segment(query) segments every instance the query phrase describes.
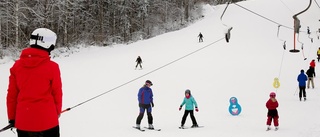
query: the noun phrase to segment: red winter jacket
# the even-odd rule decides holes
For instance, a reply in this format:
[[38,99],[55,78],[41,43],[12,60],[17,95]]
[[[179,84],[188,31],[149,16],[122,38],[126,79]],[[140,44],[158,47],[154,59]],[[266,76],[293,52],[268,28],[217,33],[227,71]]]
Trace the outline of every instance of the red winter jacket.
[[277,108],[278,107],[278,103],[276,99],[274,100],[276,101],[272,101],[272,98],[271,98],[267,101],[266,106],[268,110],[273,110]]
[[314,60],[313,59],[310,63],[310,66],[314,68],[315,68],[315,64],[316,65]]
[[33,48],[28,48],[23,50],[20,56],[20,59],[16,61],[10,70],[9,83],[7,95],[7,112],[9,120],[15,120],[15,127],[18,129],[28,131],[41,131],[49,129],[59,125],[58,119],[61,112],[62,104],[62,84],[60,74],[60,70],[58,64],[50,60],[48,52],[44,50]]

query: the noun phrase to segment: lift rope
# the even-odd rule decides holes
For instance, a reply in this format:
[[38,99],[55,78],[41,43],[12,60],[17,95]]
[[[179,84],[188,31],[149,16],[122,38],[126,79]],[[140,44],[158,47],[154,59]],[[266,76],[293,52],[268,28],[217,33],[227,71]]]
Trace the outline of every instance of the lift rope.
[[299,40],[299,36],[300,36],[298,33],[297,40],[301,45],[301,49],[304,60],[306,60],[307,59],[304,54],[304,46],[303,48],[304,44],[304,43]]
[[179,58],[164,65],[151,71],[144,74],[138,77],[128,81],[129,82],[126,82],[116,87],[109,90],[98,95],[93,97],[78,104],[68,108],[64,109],[61,113],[63,113],[71,110],[72,109],[84,104],[95,99],[99,97],[115,90],[128,84],[141,78],[157,71],[174,63],[180,61],[180,60],[185,58],[210,46],[213,45],[218,42],[224,39],[225,38],[221,38],[205,46],[194,51]]
[[278,25],[277,38],[281,41],[283,41],[283,50],[284,48],[282,55],[280,66],[279,73],[278,77],[274,78],[273,87],[275,88],[275,92],[277,92],[278,88],[280,87],[280,83],[279,81],[282,69],[283,59],[284,61],[284,55],[286,48],[286,41],[282,39],[279,37],[280,29],[281,25]]

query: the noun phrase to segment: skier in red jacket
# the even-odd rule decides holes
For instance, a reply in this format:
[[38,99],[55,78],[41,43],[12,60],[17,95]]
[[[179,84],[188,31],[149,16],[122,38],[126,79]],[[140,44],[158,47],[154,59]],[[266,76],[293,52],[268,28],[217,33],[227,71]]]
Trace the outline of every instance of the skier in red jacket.
[[275,128],[275,130],[278,130],[279,123],[278,122],[279,117],[277,109],[278,105],[277,99],[275,98],[276,96],[275,92],[271,92],[270,94],[270,98],[269,99],[266,103],[266,106],[268,110],[267,117],[267,126],[268,124],[267,130],[270,130],[271,128],[271,124],[272,120],[273,120]]
[[57,37],[55,33],[48,29],[44,28],[38,28],[31,33],[30,43],[30,47],[23,50],[20,56],[20,59],[16,61],[10,70],[9,82],[7,96],[7,111],[9,122],[12,126],[17,128],[18,137],[59,137],[59,123],[58,119],[60,115],[62,106],[62,85],[59,66],[58,64],[50,60],[50,53],[54,48]]

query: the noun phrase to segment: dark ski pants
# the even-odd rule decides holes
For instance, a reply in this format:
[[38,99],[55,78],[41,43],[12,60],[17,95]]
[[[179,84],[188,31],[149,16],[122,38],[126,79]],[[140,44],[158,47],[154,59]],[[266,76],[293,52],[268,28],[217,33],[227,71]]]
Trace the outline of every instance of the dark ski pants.
[[182,127],[184,125],[187,117],[190,112],[190,115],[193,125],[197,125],[196,119],[195,119],[194,115],[194,111],[192,110],[185,110],[184,114],[182,118],[181,125]]
[[25,131],[17,129],[18,137],[60,137],[59,129],[59,125],[57,126],[52,128],[44,131],[37,132]]
[[267,123],[266,123],[269,127],[271,124],[273,119],[274,126],[277,126],[275,127],[279,126],[279,119],[278,121],[279,117],[277,109],[272,109],[274,110],[268,110],[267,119]]
[[142,121],[145,111],[146,110],[147,110],[148,124],[153,124],[153,119],[152,115],[151,111],[152,113],[152,108],[150,104],[139,104],[140,112],[136,120],[136,124],[140,124],[139,125],[141,124],[141,119]]
[[136,69],[138,66],[139,65],[141,69],[142,67],[141,63],[137,63],[135,67]]
[[305,98],[306,98],[306,90],[305,92],[306,86],[299,86],[299,97],[301,100],[302,96]]

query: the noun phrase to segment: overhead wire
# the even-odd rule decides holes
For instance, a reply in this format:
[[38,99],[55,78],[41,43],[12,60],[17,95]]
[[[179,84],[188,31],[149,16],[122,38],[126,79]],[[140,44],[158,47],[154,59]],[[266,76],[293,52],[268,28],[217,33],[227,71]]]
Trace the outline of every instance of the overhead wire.
[[254,14],[267,20],[273,23],[278,25],[278,29],[277,36],[280,40],[284,41],[284,46],[283,44],[284,51],[283,49],[282,57],[280,65],[280,69],[278,77],[274,78],[274,82],[273,85],[276,90],[277,93],[278,88],[280,85],[279,79],[281,74],[282,66],[284,58],[284,53],[286,52],[284,52],[286,48],[286,41],[283,40],[279,38],[279,31],[281,26],[285,27],[285,28],[293,30],[293,28],[283,25],[264,16],[261,15],[238,4],[234,3],[236,5]]
[[320,8],[320,7],[316,0],[314,0],[317,6]]
[[[141,78],[157,71],[174,63],[195,53],[204,49],[224,39],[225,38],[221,38],[205,46],[194,51],[179,58],[164,65],[153,70],[142,75],[138,77],[128,81],[116,87],[102,93],[98,95],[88,99],[82,102],[71,107],[67,108],[62,111],[62,113],[70,110],[86,103],[95,99],[99,97],[115,90]],[[232,3],[252,13],[269,21],[278,25],[280,25],[286,28],[294,30],[293,29],[293,28],[283,25],[266,17],[259,14],[242,6],[235,3]],[[283,57],[282,59],[281,63],[282,65]],[[222,18],[223,14],[221,17]],[[280,77],[280,74],[279,75]]]
[[[283,25],[275,21],[268,18],[253,11],[238,4],[234,3],[235,5],[239,6],[239,7],[244,9],[256,15],[269,21],[273,23],[278,25],[278,35],[279,33],[280,26],[284,26],[282,27],[289,29],[294,30],[294,28],[286,26],[287,25]],[[280,66],[280,70],[279,72],[278,78],[276,78],[274,80],[274,87],[276,88],[276,92],[277,90],[280,85],[279,79],[281,75],[282,66],[284,58],[284,54],[285,52],[283,51],[281,62]],[[280,0],[288,9],[292,12],[288,7],[287,5],[283,3],[284,2]],[[286,47],[285,42],[287,41],[284,41],[284,43],[283,48],[285,49],[286,48],[285,45]],[[303,47],[302,48],[303,50]],[[304,54],[303,55],[304,57]]]
[[233,3],[236,5],[254,14],[267,20],[275,24],[280,25],[286,28],[294,30],[293,29],[292,27],[289,27],[285,25],[283,25],[277,22],[270,19],[255,12],[251,10],[240,5],[236,3]]
[[[300,42],[299,37],[300,34],[298,32],[298,36],[297,41],[301,44],[302,44],[301,48],[303,57],[305,61],[307,59],[304,55],[304,51],[303,44],[304,43]],[[290,10],[290,8],[281,0],[279,0],[283,3],[282,4],[286,6],[288,10],[292,12],[294,14],[292,10]],[[310,36],[309,31],[310,31],[308,27],[307,33],[309,34],[308,37],[309,38],[311,39],[311,42],[313,42],[312,38],[310,38]],[[297,93],[299,87],[298,86],[295,90],[294,95],[293,93],[294,97]],[[311,49],[311,45],[310,47],[308,57],[310,56]],[[299,20],[296,18],[298,17],[294,16],[295,21],[297,20],[295,19]],[[318,3],[314,0],[318,6],[319,7]],[[311,0],[310,1],[309,6],[311,2]],[[300,13],[302,12],[298,13],[298,14],[302,14]],[[306,11],[308,9],[307,7]],[[303,22],[302,22],[303,24],[305,23]],[[299,22],[300,24],[300,19]],[[303,30],[302,32],[304,32]]]
[[115,90],[128,84],[141,78],[157,71],[174,63],[181,60],[181,59],[185,58],[210,46],[224,39],[225,38],[221,38],[207,45],[196,50],[181,57],[166,64],[153,70],[142,75],[137,77],[122,84],[113,88],[98,95],[88,99],[80,103],[68,108],[64,109],[61,113],[63,113],[84,104],[95,99],[99,97]]

